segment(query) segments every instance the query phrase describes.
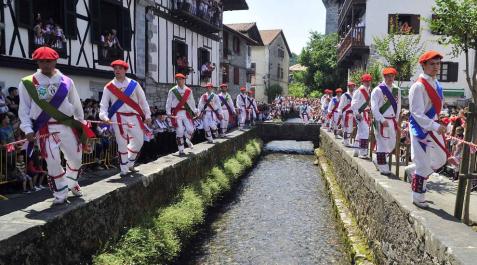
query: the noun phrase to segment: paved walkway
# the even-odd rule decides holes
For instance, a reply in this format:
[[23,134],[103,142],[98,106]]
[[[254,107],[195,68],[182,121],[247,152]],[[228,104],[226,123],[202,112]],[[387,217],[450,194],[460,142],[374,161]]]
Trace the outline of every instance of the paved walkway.
[[[433,204],[433,208],[435,208],[442,212],[453,216],[454,212],[458,181],[453,182],[445,176],[441,175],[439,176],[433,176],[429,179],[427,187],[428,187],[428,191],[426,194],[426,198],[430,204]],[[470,209],[470,219],[473,224],[477,224],[477,192],[471,192]],[[404,170],[405,166],[401,164],[399,177],[402,179],[404,178]],[[345,147],[348,153],[353,154],[353,148],[349,148]],[[393,164],[391,172],[396,173],[395,164]],[[392,174],[391,178],[396,178],[396,176]],[[341,137],[338,141],[341,145]],[[374,159],[376,157],[373,155]]]

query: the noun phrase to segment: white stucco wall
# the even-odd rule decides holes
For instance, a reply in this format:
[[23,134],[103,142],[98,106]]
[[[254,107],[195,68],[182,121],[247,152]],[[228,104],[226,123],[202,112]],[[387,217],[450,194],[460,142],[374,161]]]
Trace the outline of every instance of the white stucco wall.
[[252,79],[252,85],[255,85],[255,89],[256,93],[255,95],[257,100],[262,101],[266,101],[267,98],[265,94],[265,88],[264,79],[268,82],[269,78],[268,79],[269,69],[268,50],[268,46],[252,46],[252,54],[251,59],[252,63],[256,63],[255,84]]
[[[110,80],[106,79],[83,76],[68,75],[74,82],[78,92],[81,99],[92,98],[98,99],[98,91],[102,91],[105,84]],[[9,86],[18,87],[21,78],[32,74],[37,70],[33,69],[31,71],[19,69],[14,69],[10,68],[0,67],[0,84],[2,87],[2,91],[5,95],[9,95],[7,90]],[[60,71],[61,71],[61,67],[58,67]],[[112,73],[111,80],[113,77]]]
[[[432,15],[432,7],[436,2],[433,0],[401,0],[397,1],[389,0],[368,0],[367,3],[365,19],[366,23],[365,40],[366,45],[371,47],[373,43],[373,38],[385,36],[388,32],[388,18],[389,14],[409,14],[420,15],[421,19],[420,24],[421,40],[424,44],[426,50],[431,49],[439,51],[445,55],[444,61],[459,62],[458,77],[458,82],[442,82],[444,89],[465,89],[466,97],[470,96],[470,91],[468,90],[464,72],[465,66],[465,57],[462,55],[454,59],[451,54],[451,48],[440,45],[435,41],[439,36],[432,34],[423,18],[427,19],[431,19]],[[415,74],[411,80],[415,80],[422,71],[417,65]],[[408,84],[402,84],[405,86]]]

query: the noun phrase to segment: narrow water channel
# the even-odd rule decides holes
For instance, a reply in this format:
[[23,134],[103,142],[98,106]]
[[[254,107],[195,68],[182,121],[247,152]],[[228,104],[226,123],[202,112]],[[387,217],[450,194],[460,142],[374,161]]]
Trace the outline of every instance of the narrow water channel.
[[337,227],[331,204],[323,181],[319,175],[317,168],[313,165],[314,157],[310,155],[274,153],[270,153],[263,156],[257,165],[243,180],[233,200],[224,202],[213,216],[214,220],[208,229],[199,235],[199,239],[188,254],[188,264],[349,264]]

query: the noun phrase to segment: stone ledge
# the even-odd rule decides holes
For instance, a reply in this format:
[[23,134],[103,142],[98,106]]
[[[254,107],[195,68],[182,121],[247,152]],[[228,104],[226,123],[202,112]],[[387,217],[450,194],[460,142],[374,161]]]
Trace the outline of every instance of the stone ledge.
[[243,148],[248,140],[257,137],[256,128],[245,132],[230,132],[230,139],[219,139],[215,145],[210,145],[205,143],[196,145],[186,158],[177,157],[177,153],[163,157],[153,162],[136,167],[140,173],[128,178],[121,179],[118,174],[89,186],[84,187],[85,197],[71,199],[71,204],[51,208],[51,199],[33,205],[21,211],[14,212],[0,217],[0,264],[82,264],[89,263],[93,255],[111,239],[115,240],[128,228],[141,222],[144,215],[165,205],[171,201],[182,186],[199,181],[215,165],[238,150]]
[[326,156],[335,163],[336,178],[350,204],[351,209],[356,217],[359,225],[368,238],[379,263],[387,264],[475,264],[477,259],[477,234],[469,227],[463,224],[459,220],[437,208],[432,207],[428,210],[422,210],[414,206],[411,201],[411,191],[408,183],[380,175],[377,171],[372,162],[352,157],[352,149],[345,148],[329,133],[321,129],[320,145]]

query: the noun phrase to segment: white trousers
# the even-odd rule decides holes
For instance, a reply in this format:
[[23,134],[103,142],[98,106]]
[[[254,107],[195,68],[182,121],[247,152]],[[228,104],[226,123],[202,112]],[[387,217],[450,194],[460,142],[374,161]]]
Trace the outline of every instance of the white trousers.
[[187,112],[184,110],[180,110],[176,115],[176,121],[177,125],[176,132],[176,137],[178,148],[180,152],[183,152],[184,148],[184,136],[189,140],[191,140],[195,129],[193,122],[187,117]]
[[213,140],[212,134],[212,132],[216,138],[217,136],[217,124],[218,119],[216,118],[216,114],[212,111],[206,110],[203,117],[203,124],[206,137],[207,140]]
[[396,145],[396,131],[392,120],[387,120],[389,126],[387,127],[383,127],[382,130],[383,135],[381,135],[381,125],[379,124],[377,130],[375,127],[374,136],[375,134],[376,146],[376,152],[391,153],[394,149]]
[[[47,168],[49,179],[50,188],[52,188],[54,197],[60,200],[66,199],[68,194],[69,189],[79,188],[77,180],[80,167],[82,163],[82,146],[78,142],[77,138],[70,127],[58,124],[53,124],[48,126],[50,134],[57,132],[53,137],[53,135],[45,139],[45,149],[46,155],[45,159],[47,164]],[[60,150],[66,161],[66,172],[61,163],[61,159]]]
[[[429,134],[425,139],[421,139],[415,136],[411,132],[411,158],[415,165],[415,174],[425,178],[427,177],[435,171],[445,165],[447,161],[447,157],[445,152],[437,145]],[[433,132],[439,142],[445,147],[443,136]]]
[[220,121],[221,133],[223,135],[225,135],[228,129],[228,125],[230,120],[230,115],[228,110],[226,109],[222,109],[223,117],[224,118]]
[[239,111],[239,128],[242,129],[243,129],[246,120],[248,115],[246,109],[244,108],[240,108]]
[[[117,120],[117,115],[121,115],[121,122],[123,125],[114,124],[114,129],[116,140],[118,147],[118,151],[120,159],[120,168],[122,173],[128,173],[130,167],[133,167],[139,153],[143,145],[144,141],[144,132],[141,127],[139,123],[138,116],[127,116],[119,114],[113,115],[113,121],[116,122]],[[121,125],[123,132],[122,136],[119,126]],[[131,123],[132,127],[126,125]]]

